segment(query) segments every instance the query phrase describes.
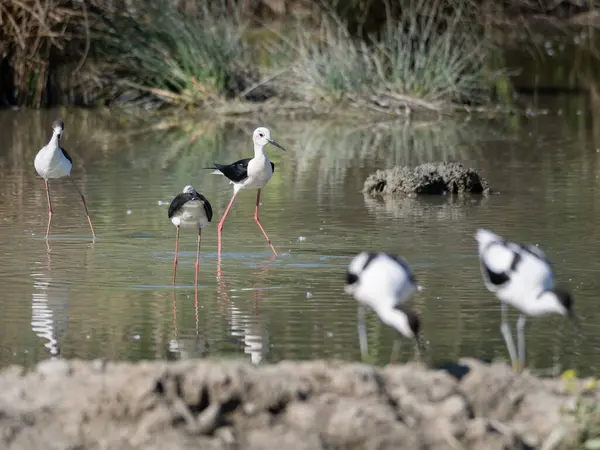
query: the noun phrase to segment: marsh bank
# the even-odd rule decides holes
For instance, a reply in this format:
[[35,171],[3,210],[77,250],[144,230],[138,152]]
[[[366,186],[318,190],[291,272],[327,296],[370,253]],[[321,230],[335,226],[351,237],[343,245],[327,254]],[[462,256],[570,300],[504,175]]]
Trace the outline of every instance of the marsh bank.
[[519,375],[502,363],[485,364],[473,359],[464,359],[435,371],[416,363],[379,367],[363,364],[319,360],[256,366],[236,361],[196,360],[169,363],[160,361],[139,363],[69,360],[47,360],[28,371],[17,365],[0,372],[0,442],[3,449],[49,448],[110,449],[194,448],[215,449],[329,449],[333,448],[388,449],[456,449],[580,448],[584,441],[591,442],[600,424],[598,409],[600,391],[593,380],[539,378],[527,373]]

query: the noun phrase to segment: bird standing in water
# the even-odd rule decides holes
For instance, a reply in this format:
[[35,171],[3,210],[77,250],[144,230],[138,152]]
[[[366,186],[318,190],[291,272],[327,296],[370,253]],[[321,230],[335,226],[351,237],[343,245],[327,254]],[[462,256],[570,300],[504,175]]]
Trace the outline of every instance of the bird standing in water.
[[272,177],[274,172],[275,166],[268,158],[265,148],[269,143],[284,151],[286,149],[270,138],[272,137],[268,128],[260,127],[253,132],[254,153],[254,157],[239,160],[230,164],[221,164],[215,163],[214,166],[217,170],[212,173],[217,174],[223,174],[234,186],[234,192],[230,202],[221,220],[218,225],[218,253],[220,256],[222,246],[221,241],[223,225],[235,199],[238,193],[241,189],[254,188],[258,188],[254,218],[275,255],[278,255],[267,234],[261,224],[259,218],[259,209],[261,189],[265,186]]
[[56,179],[64,177],[68,177],[80,195],[87,218],[94,238],[96,237],[87,206],[85,198],[81,191],[75,182],[70,176],[72,167],[72,159],[60,144],[60,140],[64,131],[64,124],[62,120],[55,120],[52,125],[53,133],[49,143],[40,150],[35,157],[34,164],[37,173],[44,179],[47,197],[48,207],[48,220],[46,236],[46,240],[48,239],[53,213],[51,198],[49,188],[49,179]]
[[176,228],[176,242],[174,260],[173,284],[176,279],[176,270],[178,262],[178,244],[180,228],[193,229],[198,230],[197,243],[197,249],[195,271],[195,285],[197,285],[199,268],[199,258],[201,238],[201,230],[211,222],[213,214],[211,205],[205,196],[197,192],[193,186],[187,184],[182,192],[173,199],[168,210],[168,217]]
[[420,321],[417,315],[403,306],[403,304],[417,288],[415,279],[407,263],[401,258],[380,252],[361,252],[349,263],[345,288],[346,293],[352,295],[359,302],[358,313],[358,327],[360,348],[363,355],[367,353],[367,339],[364,321],[364,306],[368,307],[376,312],[381,321],[394,328],[405,337],[415,339],[418,350],[420,346],[419,337]]
[[[507,241],[487,229],[479,229],[476,233],[482,275],[486,288],[495,294],[501,302],[501,331],[507,346],[513,367],[518,371],[524,369],[525,359],[525,341],[524,330],[527,316],[540,316],[555,313],[569,317],[573,322],[578,332],[580,333],[578,320],[573,311],[573,301],[569,292],[563,288],[554,286],[554,275],[550,263],[540,248]],[[507,305],[511,305],[520,311],[517,325],[518,353],[515,347],[507,318]]]

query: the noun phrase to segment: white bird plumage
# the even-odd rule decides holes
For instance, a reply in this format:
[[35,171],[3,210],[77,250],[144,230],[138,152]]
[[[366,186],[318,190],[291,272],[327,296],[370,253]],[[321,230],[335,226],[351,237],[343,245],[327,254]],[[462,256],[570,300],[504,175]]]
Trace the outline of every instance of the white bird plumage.
[[266,185],[272,177],[274,172],[274,166],[269,159],[266,150],[266,145],[271,144],[285,151],[286,150],[271,138],[271,134],[269,129],[264,127],[257,127],[253,133],[254,157],[240,160],[228,165],[215,165],[219,167],[210,174],[225,175],[229,180],[230,184],[234,184],[234,193],[240,192],[238,190],[249,188],[260,188]]
[[[501,302],[502,314],[501,332],[506,342],[513,366],[519,370],[523,368],[525,359],[525,346],[524,331],[526,316],[540,316],[554,313],[569,317],[577,327],[577,319],[574,314],[572,297],[568,291],[555,285],[555,277],[550,263],[542,250],[537,247],[507,241],[489,230],[481,228],[477,230],[475,237],[478,243],[478,250],[482,275],[486,288],[495,294]],[[517,322],[518,352],[515,348],[506,317],[506,305],[514,306],[521,313]]]
[[198,193],[192,185],[186,185],[181,193],[189,195],[178,195],[172,202],[168,214],[174,226],[189,229],[193,229],[197,230],[206,227],[212,219],[212,209],[210,203],[203,195]]
[[64,125],[62,121],[58,120],[53,123],[53,134],[49,141],[37,154],[34,161],[35,168],[38,174],[45,180],[61,178],[70,175],[72,167],[72,163],[69,157],[63,151],[60,147],[60,139],[64,129]]
[[353,296],[359,303],[358,313],[359,341],[361,349],[361,353],[365,354],[367,349],[367,340],[364,328],[364,305],[376,312],[381,321],[394,328],[405,337],[415,339],[419,344],[419,332],[420,322],[417,315],[403,307],[403,303],[408,299],[417,288],[415,279],[409,266],[402,258],[385,253],[362,252],[353,258],[348,267],[345,292]]
[[186,185],[181,193],[172,200],[167,213],[168,217],[176,228],[176,244],[175,248],[173,282],[175,285],[176,277],[176,270],[178,262],[178,245],[180,228],[191,229],[198,230],[197,243],[195,284],[197,285],[198,277],[201,231],[212,219],[213,213],[211,205],[207,198],[203,195],[197,192],[195,188],[191,185]]
[[275,166],[269,159],[266,153],[265,148],[269,143],[284,151],[286,149],[271,138],[271,134],[269,129],[264,127],[259,127],[253,131],[254,157],[242,159],[229,164],[223,164],[215,163],[214,168],[218,169],[212,172],[224,175],[234,186],[234,193],[220,221],[217,229],[218,237],[218,254],[221,255],[221,238],[224,222],[239,191],[243,189],[252,188],[258,189],[254,218],[257,223],[274,254],[278,255],[261,223],[259,217],[259,209],[261,190],[270,180],[273,175]]
[[60,146],[60,140],[64,131],[64,122],[60,119],[53,122],[52,126],[53,132],[49,142],[43,148],[39,150],[34,160],[34,166],[38,174],[44,179],[47,197],[48,207],[48,222],[47,226],[46,239],[48,239],[53,213],[52,205],[48,180],[68,177],[80,196],[87,219],[91,229],[93,238],[95,238],[95,233],[84,195],[70,175],[72,168],[72,160],[68,153]]

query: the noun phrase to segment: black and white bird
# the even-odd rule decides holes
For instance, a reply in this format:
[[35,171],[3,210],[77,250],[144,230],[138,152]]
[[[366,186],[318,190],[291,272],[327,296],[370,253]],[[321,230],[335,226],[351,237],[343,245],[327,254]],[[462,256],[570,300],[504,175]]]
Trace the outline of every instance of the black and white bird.
[[376,312],[382,322],[394,328],[407,338],[415,339],[418,347],[420,346],[419,337],[420,321],[417,315],[404,307],[404,304],[417,288],[415,277],[407,263],[402,258],[381,252],[360,252],[349,264],[345,289],[346,293],[352,295],[359,302],[358,313],[358,327],[360,348],[363,355],[367,353],[367,339],[364,320],[364,307],[368,307]]
[[[540,316],[554,313],[566,316],[572,320],[579,333],[578,320],[574,313],[572,296],[566,289],[556,286],[552,266],[541,249],[535,246],[529,246],[507,241],[487,229],[478,229],[475,236],[478,244],[481,271],[486,288],[495,294],[501,302],[501,331],[507,346],[513,367],[517,370],[523,370],[525,361],[525,344],[524,329],[527,316]],[[518,353],[515,348],[507,318],[507,305],[511,305],[520,311],[517,325]]]
[[52,125],[53,133],[49,142],[37,154],[34,161],[34,165],[37,173],[44,179],[46,189],[49,214],[47,228],[46,239],[48,239],[53,213],[53,212],[48,180],[68,177],[80,195],[87,218],[94,238],[96,237],[87,206],[85,198],[81,191],[75,182],[70,176],[72,167],[72,159],[60,144],[60,140],[64,131],[64,124],[62,120],[55,120]]
[[171,221],[176,227],[176,241],[174,263],[173,283],[175,283],[176,277],[176,271],[178,260],[178,245],[180,228],[189,229],[194,229],[198,231],[197,242],[197,248],[195,272],[195,285],[198,281],[199,259],[201,236],[201,230],[211,222],[213,214],[211,205],[205,196],[197,192],[194,187],[190,185],[186,185],[181,193],[176,196],[172,201],[168,210],[168,216]]
[[276,166],[269,160],[265,150],[265,148],[269,143],[284,151],[286,149],[271,139],[270,130],[264,127],[259,127],[253,132],[254,153],[254,157],[239,160],[230,164],[214,164],[215,171],[212,174],[223,174],[234,186],[234,192],[230,202],[218,226],[218,253],[221,254],[221,239],[224,222],[239,191],[243,189],[256,188],[258,189],[254,218],[266,239],[274,254],[278,255],[272,244],[259,219],[259,209],[261,189],[267,184],[272,177]]

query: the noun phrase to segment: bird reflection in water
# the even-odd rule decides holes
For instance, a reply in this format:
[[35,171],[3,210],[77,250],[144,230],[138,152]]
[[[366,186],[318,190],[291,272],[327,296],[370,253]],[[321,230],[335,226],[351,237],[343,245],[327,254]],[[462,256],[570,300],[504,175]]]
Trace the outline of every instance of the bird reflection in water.
[[175,337],[169,341],[169,352],[173,354],[178,354],[180,359],[187,359],[196,356],[201,356],[204,352],[204,345],[203,338],[199,335],[198,306],[198,285],[195,283],[194,290],[194,305],[195,327],[195,335],[191,338],[184,337],[180,338],[179,333],[177,319],[177,289],[173,285],[173,321]]
[[250,355],[251,362],[254,364],[260,363],[268,352],[269,346],[268,333],[262,322],[259,312],[260,301],[265,290],[261,287],[265,285],[270,263],[276,259],[277,255],[273,255],[265,261],[263,266],[257,273],[256,280],[252,286],[253,296],[253,303],[252,314],[245,313],[235,305],[229,294],[230,290],[223,275],[220,256],[218,256],[217,265],[217,289],[219,296],[220,310],[229,316],[231,335],[234,337],[243,339],[244,347],[244,353]]
[[60,344],[59,340],[60,332],[64,327],[64,323],[67,319],[55,320],[55,314],[66,313],[69,301],[69,291],[67,286],[53,282],[52,271],[52,250],[49,241],[46,240],[47,255],[46,262],[46,269],[41,263],[39,272],[32,273],[34,290],[32,296],[31,329],[37,336],[48,341],[43,345],[51,358],[56,358],[60,353]]
[[[50,240],[46,240],[46,263],[39,263],[39,271],[32,273],[34,290],[32,296],[31,328],[34,334],[47,341],[43,346],[51,359],[61,356],[61,339],[65,332],[69,318],[70,288],[68,284],[56,276],[56,267],[53,271],[52,248],[50,244]],[[92,259],[94,246],[94,240],[86,245],[86,263],[79,265],[87,268]],[[70,263],[69,267],[80,267]]]

